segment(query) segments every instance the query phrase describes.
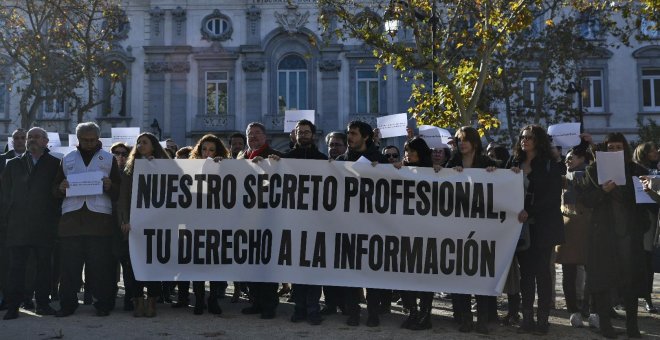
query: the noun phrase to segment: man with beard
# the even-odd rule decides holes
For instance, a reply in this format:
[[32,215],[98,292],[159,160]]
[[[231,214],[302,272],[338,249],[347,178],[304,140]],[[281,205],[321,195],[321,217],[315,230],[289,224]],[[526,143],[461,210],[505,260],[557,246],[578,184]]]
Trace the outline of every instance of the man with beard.
[[[242,314],[261,314],[261,319],[273,319],[275,316],[275,310],[279,301],[277,293],[278,283],[262,282],[249,282],[248,285],[252,301],[252,306],[242,309]],[[246,131],[248,146],[248,150],[242,151],[237,155],[237,159],[249,159],[254,161],[258,161],[271,155],[281,156],[281,153],[273,149],[267,144],[266,137],[266,130],[263,124],[257,122],[253,122],[247,125]]]
[[49,305],[51,262],[52,248],[55,241],[57,222],[60,213],[59,202],[52,194],[51,189],[60,161],[49,154],[47,148],[48,139],[46,130],[36,127],[29,130],[27,134],[27,150],[22,156],[11,159],[7,164],[2,175],[2,222],[7,228],[6,240],[7,252],[9,256],[9,270],[6,294],[8,310],[4,317],[5,320],[16,319],[19,315],[19,306],[25,295],[25,279],[28,255],[32,252],[36,259],[36,313],[40,315],[52,315],[56,313]]
[[[379,163],[385,164],[389,163],[387,158],[379,152],[378,148],[373,144],[373,131],[370,125],[361,121],[351,121],[348,125],[348,132],[347,137],[348,149],[344,154],[337,157],[337,161],[356,161],[362,157],[367,158],[374,166]],[[379,325],[379,314],[381,310],[381,303],[391,304],[391,291],[380,289],[367,288],[367,305],[368,315],[367,326],[371,327],[375,327]],[[343,288],[343,293],[345,300],[345,311],[349,316],[347,320],[347,325],[352,326],[358,326],[360,321],[360,309],[359,302],[362,295],[362,288],[348,288]]]
[[242,134],[237,132],[229,136],[229,144],[231,155],[232,158],[236,159],[239,153],[245,150],[245,146],[247,142],[245,135]]
[[[306,319],[312,325],[319,325],[322,321],[320,313],[319,301],[321,296],[322,287],[317,285],[297,284],[293,284],[295,306],[294,313],[291,318],[291,322],[298,322]],[[294,129],[296,142],[291,150],[283,155],[281,158],[304,159],[328,160],[327,156],[319,151],[313,140],[316,131],[316,127],[311,121],[303,119],[299,121]],[[279,160],[278,155],[272,155],[268,158],[275,160]]]
[[335,159],[339,156],[345,153],[347,148],[346,146],[347,138],[345,133],[335,131],[328,134],[325,139],[326,143],[328,147],[328,157],[331,159]]

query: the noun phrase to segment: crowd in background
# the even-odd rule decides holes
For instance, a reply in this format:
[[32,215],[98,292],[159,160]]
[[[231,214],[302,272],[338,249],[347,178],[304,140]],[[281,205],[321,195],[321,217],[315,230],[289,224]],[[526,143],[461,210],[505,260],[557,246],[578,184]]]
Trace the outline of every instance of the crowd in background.
[[[332,132],[325,136],[326,153],[316,147],[316,125],[303,119],[292,132],[289,151],[270,148],[266,129],[260,122],[249,123],[244,134],[233,133],[226,142],[211,133],[201,137],[194,146],[178,147],[173,140],[166,140],[165,147],[150,133],[139,134],[134,147],[116,142],[107,153],[101,146],[99,126],[91,122],[78,124],[76,130],[79,146],[60,160],[49,153],[47,132],[40,128],[13,131],[13,148],[0,156],[1,187],[0,236],[0,286],[3,298],[0,309],[6,309],[5,321],[19,317],[19,308],[34,309],[37,314],[64,317],[74,314],[79,304],[78,293],[84,287],[83,303],[94,305],[97,316],[107,316],[115,308],[120,273],[124,284],[123,309],[138,317],[155,317],[158,303],[170,303],[174,309],[190,306],[190,282],[146,282],[136,280],[130,261],[128,242],[133,172],[136,159],[243,159],[259,162],[266,158],[276,161],[283,158],[354,161],[364,157],[376,164],[433,168],[437,172],[479,168],[488,171],[511,171],[524,174],[525,203],[517,218],[523,227],[504,290],[507,300],[506,315],[498,315],[497,297],[489,296],[473,296],[443,291],[442,296],[452,300],[453,316],[460,331],[486,334],[498,323],[518,327],[519,333],[548,334],[550,309],[555,308],[555,264],[561,265],[564,296],[571,325],[581,327],[585,322],[600,329],[602,336],[616,338],[611,319],[617,316],[614,306],[624,306],[627,336],[641,337],[637,320],[639,297],[644,299],[646,312],[657,313],[650,296],[654,273],[652,251],[658,240],[658,204],[637,204],[632,178],[638,177],[653,200],[660,201],[650,176],[658,172],[658,147],[652,143],[642,143],[633,150],[622,133],[609,133],[602,144],[594,144],[589,134],[581,134],[581,142],[563,156],[543,127],[534,124],[522,128],[511,149],[491,142],[485,147],[476,128],[465,126],[457,129],[453,139],[445,147],[432,148],[411,129],[403,146],[381,145],[378,130],[361,121],[351,121],[345,131]],[[258,315],[265,320],[275,318],[280,296],[290,293],[295,306],[291,321],[321,325],[323,318],[342,312],[351,327],[361,324],[361,303],[367,303],[366,326],[379,326],[382,313],[390,313],[393,303],[400,303],[407,314],[400,327],[412,330],[431,329],[434,292],[375,289],[355,287],[325,286],[261,282],[234,282],[232,304],[246,298],[250,303],[241,313]],[[218,281],[204,282],[193,281],[193,314],[222,314],[219,300],[224,298],[228,283]],[[626,184],[621,186],[611,181],[599,184],[596,151],[624,151]],[[92,171],[103,173],[103,195],[66,196],[69,175]],[[49,303],[59,299],[60,309],[54,310]],[[476,306],[476,323],[472,313]]]

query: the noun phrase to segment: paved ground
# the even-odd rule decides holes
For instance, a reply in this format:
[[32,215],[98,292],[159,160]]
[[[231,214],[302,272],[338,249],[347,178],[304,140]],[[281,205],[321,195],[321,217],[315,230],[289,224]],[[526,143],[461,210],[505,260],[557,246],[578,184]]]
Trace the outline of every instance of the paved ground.
[[[440,337],[450,339],[463,339],[534,338],[534,336],[519,336],[514,328],[491,324],[490,335],[467,334],[459,333],[456,326],[451,320],[451,305],[448,300],[436,299],[434,308],[433,329],[426,331],[412,331],[399,329],[399,325],[404,319],[400,306],[395,306],[393,313],[382,317],[380,327],[370,328],[365,326],[366,310],[360,327],[349,327],[345,325],[345,317],[339,315],[327,317],[321,326],[311,326],[305,323],[292,324],[289,320],[294,307],[283,298],[275,320],[262,320],[257,317],[241,315],[239,310],[247,305],[246,301],[231,305],[228,298],[220,301],[224,312],[220,317],[208,314],[197,316],[192,314],[192,308],[184,310],[173,309],[168,305],[158,305],[158,316],[154,318],[135,318],[128,312],[121,311],[122,299],[118,299],[118,309],[108,317],[95,317],[93,307],[81,305],[74,316],[66,318],[44,317],[22,310],[19,319],[8,321],[0,320],[0,339],[196,339],[206,338],[249,339],[283,339],[300,338],[323,339],[427,339],[431,337]],[[569,325],[560,286],[561,274],[558,269],[557,309],[552,312],[550,333],[545,339],[596,339],[601,338],[595,331],[586,327],[578,329]],[[645,338],[660,339],[660,315],[646,313],[640,299],[640,329]],[[660,274],[656,274],[653,299],[660,308]],[[621,338],[625,338],[622,320],[616,320],[615,325],[622,333]],[[500,315],[506,313],[500,308]],[[58,308],[57,303],[53,303],[54,308]]]

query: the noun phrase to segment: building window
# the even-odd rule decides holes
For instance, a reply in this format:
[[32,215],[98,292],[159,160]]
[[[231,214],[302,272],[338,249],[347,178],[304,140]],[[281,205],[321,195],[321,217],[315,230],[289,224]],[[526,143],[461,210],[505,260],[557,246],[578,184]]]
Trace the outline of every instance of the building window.
[[379,90],[378,73],[374,70],[357,70],[357,113],[379,113]]
[[538,98],[538,80],[535,74],[531,73],[523,73],[522,86],[522,94],[523,106],[528,107],[533,107],[537,104]]
[[583,73],[583,80],[582,85],[583,89],[582,93],[583,107],[590,112],[604,112],[604,100],[603,96],[604,92],[603,84],[604,84],[602,70],[588,70]]
[[228,72],[210,71],[206,73],[206,115],[227,115],[228,111]]
[[211,41],[225,41],[230,39],[233,32],[233,26],[231,21],[229,17],[221,13],[216,8],[213,13],[207,16],[202,19],[202,26],[201,31],[203,39]]
[[300,110],[308,108],[307,95],[308,91],[307,70],[306,62],[299,55],[289,55],[282,60],[278,66],[278,110],[282,115],[285,110]]
[[47,99],[45,99],[42,106],[43,108],[43,118],[63,118],[66,111],[66,104],[63,98],[59,98],[59,96],[51,94],[47,94]]
[[643,106],[644,110],[653,111],[660,111],[660,69],[642,69],[642,90]]

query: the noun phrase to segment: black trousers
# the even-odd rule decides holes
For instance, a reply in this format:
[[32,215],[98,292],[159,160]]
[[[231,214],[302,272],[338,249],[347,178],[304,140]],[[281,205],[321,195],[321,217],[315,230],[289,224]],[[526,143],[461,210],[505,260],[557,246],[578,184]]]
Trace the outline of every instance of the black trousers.
[[[471,303],[471,299],[472,295],[468,294],[460,294],[452,293],[452,302],[457,305],[456,309],[460,315],[460,320],[471,319],[472,317]],[[490,307],[490,303],[493,297],[481,295],[475,295],[477,306],[477,315],[478,321],[485,322],[489,322]]]
[[297,284],[293,284],[293,295],[295,303],[295,313],[299,316],[310,316],[319,315],[320,309],[319,301],[321,296],[322,286],[317,285]]
[[552,252],[554,247],[550,246],[546,247],[541,247],[533,245],[528,249],[517,253],[518,260],[520,265],[521,283],[522,306],[523,312],[533,310],[536,291],[538,289],[538,307],[539,315],[545,313],[549,313],[551,303],[552,283],[550,268],[550,261]]
[[95,306],[98,310],[111,311],[114,292],[116,274],[115,259],[112,252],[112,236],[73,236],[60,238],[60,251],[61,271],[60,302],[63,310],[74,311],[78,305],[77,293],[81,285],[81,277],[84,264],[87,268],[86,272],[89,277],[84,278],[92,290],[92,294],[97,300]]
[[48,305],[50,292],[52,247],[48,246],[12,246],[7,248],[9,255],[9,267],[6,294],[7,302],[9,308],[18,308],[25,298],[28,293],[31,297],[32,291],[26,291],[26,270],[31,252],[36,260],[36,279],[34,283],[34,289],[36,293],[36,301],[38,306],[43,306]]
[[[367,288],[367,294],[366,298],[367,302],[367,310],[370,315],[378,315],[380,310],[381,302],[389,296],[389,300],[388,303],[391,304],[391,290],[371,288]],[[351,316],[359,315],[361,309],[359,305],[362,294],[362,288],[346,287],[342,289],[345,300],[345,306],[347,314]]]
[[[409,291],[400,291],[401,296],[404,308],[411,310],[417,310],[419,306],[419,309],[426,311],[431,309],[433,300],[433,292]],[[417,301],[418,297],[420,300],[418,305]]]
[[[222,287],[225,282],[217,281],[210,281],[210,293],[209,298],[219,298],[219,293]],[[193,292],[196,297],[205,297],[205,281],[193,281]],[[181,289],[181,286],[178,287]]]
[[257,308],[262,312],[274,312],[279,302],[279,298],[277,293],[279,285],[278,283],[258,282],[248,282],[248,286],[250,291],[250,294],[253,300],[253,307]]
[[566,304],[567,310],[570,313],[575,313],[580,312],[580,307],[577,302],[577,290],[576,286],[578,265],[576,264],[562,264],[562,270],[563,274],[562,283]]
[[324,297],[324,301],[326,308],[336,311],[337,306],[342,310],[344,309],[344,299],[342,295],[343,287],[335,286],[323,286],[322,290]]

